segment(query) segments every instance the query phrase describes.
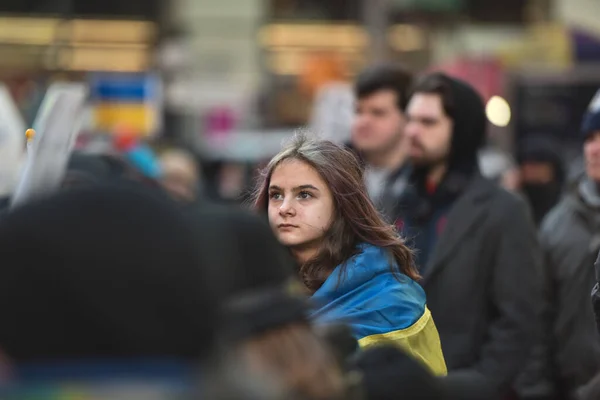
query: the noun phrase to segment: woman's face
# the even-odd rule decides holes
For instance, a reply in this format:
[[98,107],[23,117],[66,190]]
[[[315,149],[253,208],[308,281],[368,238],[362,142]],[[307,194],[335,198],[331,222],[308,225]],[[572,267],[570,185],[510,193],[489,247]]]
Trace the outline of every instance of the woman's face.
[[334,213],[333,196],[325,182],[314,168],[302,161],[291,159],[284,161],[276,167],[272,174],[269,187],[268,215],[270,224],[279,241],[293,250],[313,250],[317,249],[325,233],[332,223]]

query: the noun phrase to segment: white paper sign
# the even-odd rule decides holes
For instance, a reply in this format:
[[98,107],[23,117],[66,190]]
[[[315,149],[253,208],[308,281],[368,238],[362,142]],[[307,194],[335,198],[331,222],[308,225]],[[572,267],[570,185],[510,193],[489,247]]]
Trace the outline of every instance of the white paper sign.
[[354,115],[354,97],[351,86],[343,83],[335,83],[323,87],[319,92],[315,101],[311,116],[310,129],[316,133],[320,139],[329,140],[339,144],[343,144],[351,139],[351,128]]
[[27,158],[24,170],[12,200],[12,206],[16,206],[30,200],[53,192],[60,186],[81,122],[82,109],[88,92],[87,88],[84,84],[72,83],[55,83],[49,87],[35,122],[36,134],[31,145],[28,149]]
[[0,197],[9,196],[13,191],[17,181],[23,157],[25,124],[14,102],[8,89],[4,84],[0,84]]
[[599,112],[600,110],[600,90],[598,90],[595,96],[590,103],[589,107],[589,111],[593,113]]

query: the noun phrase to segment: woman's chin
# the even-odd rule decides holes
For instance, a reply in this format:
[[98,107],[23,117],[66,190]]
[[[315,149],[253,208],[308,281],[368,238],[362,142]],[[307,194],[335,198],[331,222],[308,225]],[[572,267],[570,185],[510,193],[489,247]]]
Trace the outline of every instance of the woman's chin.
[[276,232],[276,235],[279,242],[285,246],[289,247],[294,246],[300,245],[303,241],[301,237],[300,237],[296,234],[294,232],[280,231],[281,232]]

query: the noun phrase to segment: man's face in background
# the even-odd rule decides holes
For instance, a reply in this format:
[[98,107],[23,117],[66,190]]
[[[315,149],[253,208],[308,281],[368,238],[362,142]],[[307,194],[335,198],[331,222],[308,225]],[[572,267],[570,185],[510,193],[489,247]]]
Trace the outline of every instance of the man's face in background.
[[411,99],[407,108],[407,113],[408,123],[406,127],[406,136],[409,143],[409,156],[416,165],[427,166],[442,164],[446,161],[450,154],[453,123],[451,119],[446,115],[442,105],[442,100],[440,96],[436,94],[422,93],[416,93]]
[[554,167],[550,162],[536,161],[526,161],[521,164],[520,169],[521,182],[524,184],[533,184],[540,185],[547,184],[555,180],[556,178]]
[[352,142],[357,150],[367,155],[375,156],[378,154],[383,154],[391,148],[395,148],[404,137],[403,133],[405,124],[405,118],[403,113],[398,106],[398,101],[397,94],[392,90],[381,90],[358,99],[356,105],[355,116],[352,128]]

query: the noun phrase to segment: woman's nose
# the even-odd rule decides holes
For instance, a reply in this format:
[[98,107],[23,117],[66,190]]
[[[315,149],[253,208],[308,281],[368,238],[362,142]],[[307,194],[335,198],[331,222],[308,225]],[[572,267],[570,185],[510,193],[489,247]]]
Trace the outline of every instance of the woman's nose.
[[281,204],[280,208],[279,209],[280,214],[283,215],[293,214],[294,210],[293,205],[289,199],[284,199],[284,200]]

